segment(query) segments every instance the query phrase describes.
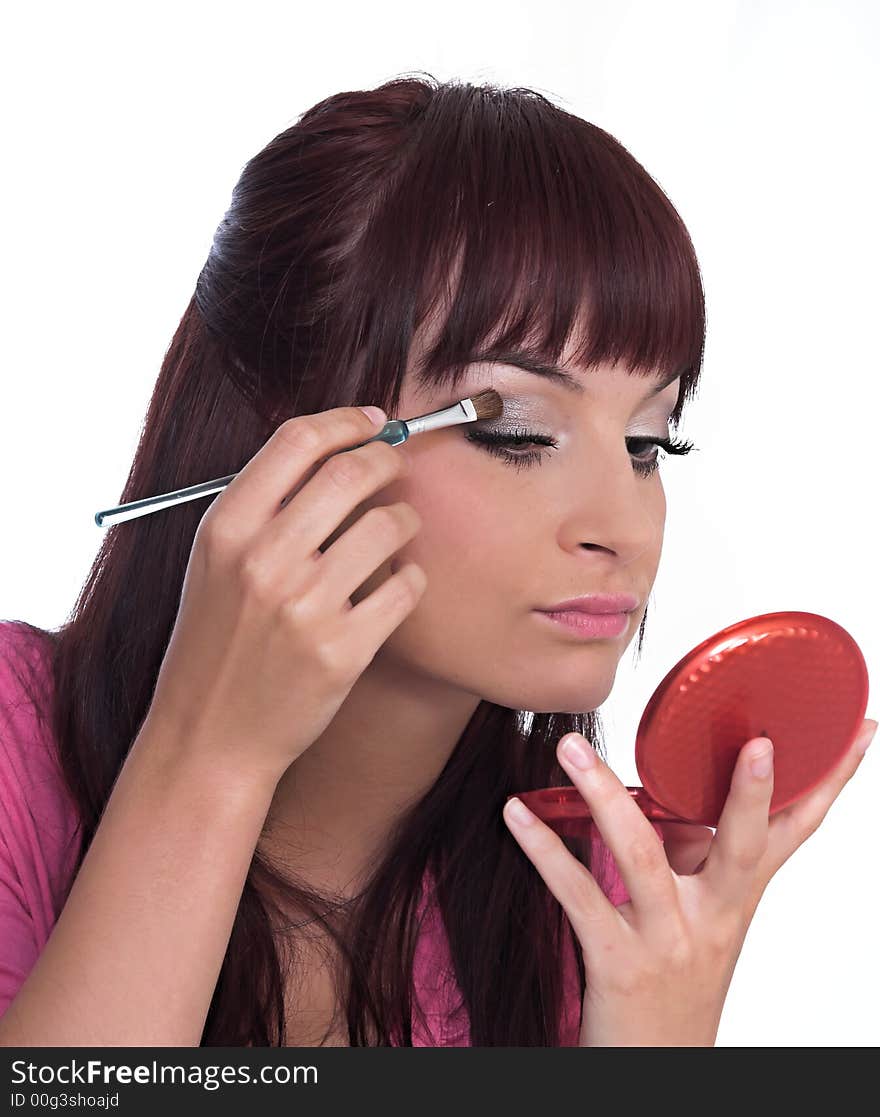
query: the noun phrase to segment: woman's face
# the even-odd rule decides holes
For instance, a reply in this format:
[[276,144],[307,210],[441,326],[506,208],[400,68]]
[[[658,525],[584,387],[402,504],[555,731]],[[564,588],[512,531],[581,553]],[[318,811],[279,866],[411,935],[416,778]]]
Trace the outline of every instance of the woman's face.
[[[407,500],[422,517],[421,531],[394,555],[395,567],[412,559],[423,568],[428,581],[421,601],[378,650],[384,667],[419,673],[505,707],[535,711],[574,712],[598,708],[609,695],[621,656],[638,630],[658,568],[665,525],[666,502],[659,469],[646,477],[637,471],[637,458],[647,463],[658,450],[646,442],[627,444],[627,439],[666,438],[680,380],[651,396],[661,380],[636,377],[611,367],[584,372],[567,365],[564,353],[562,363],[583,388],[582,393],[512,365],[473,364],[456,390],[420,390],[408,370],[396,417],[408,418],[443,407],[493,386],[506,402],[503,417],[416,435],[395,449],[410,458],[411,472],[360,505],[340,531],[370,506]],[[585,640],[535,611],[588,592],[631,592],[640,602],[619,637]],[[467,439],[481,430],[522,431],[556,443],[488,446]],[[351,596],[355,604],[391,575],[390,559]]]

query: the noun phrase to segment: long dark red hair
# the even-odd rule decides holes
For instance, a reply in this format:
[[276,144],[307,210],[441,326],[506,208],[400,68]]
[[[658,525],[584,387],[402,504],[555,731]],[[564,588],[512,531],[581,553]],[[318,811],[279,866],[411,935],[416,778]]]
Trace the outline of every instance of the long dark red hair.
[[[688,231],[664,191],[618,140],[529,89],[439,81],[427,75],[394,79],[374,89],[340,92],[313,106],[245,165],[160,370],[120,504],[239,471],[286,417],[357,403],[376,402],[394,417],[414,331],[436,307],[445,306],[445,321],[418,374],[425,382],[457,384],[470,355],[491,339],[557,361],[579,315],[587,324],[579,364],[623,361],[633,376],[683,370],[673,426],[698,383],[705,337],[705,304],[699,267]],[[555,758],[561,735],[578,729],[605,754],[597,712],[531,714],[482,701],[433,787],[399,822],[391,846],[365,892],[348,904],[313,892],[255,852],[201,1040],[203,1045],[284,1045],[284,955],[270,925],[273,897],[286,895],[323,925],[342,951],[342,987],[351,1045],[412,1043],[410,1020],[415,907],[425,872],[431,870],[474,1046],[558,1046],[563,993],[560,970],[563,935],[574,936],[564,912],[504,825],[500,810],[512,791],[571,782]],[[82,823],[82,862],[125,757],[143,722],[176,616],[194,533],[208,503],[202,500],[109,528],[70,616],[56,631],[20,623],[45,641],[55,687],[50,720],[63,771]],[[583,990],[582,954],[575,950]],[[288,936],[295,965],[295,930]]]

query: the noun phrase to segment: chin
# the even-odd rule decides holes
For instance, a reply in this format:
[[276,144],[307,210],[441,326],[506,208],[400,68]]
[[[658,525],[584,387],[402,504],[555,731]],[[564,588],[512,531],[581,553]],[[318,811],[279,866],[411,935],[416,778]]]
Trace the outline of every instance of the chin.
[[607,695],[595,702],[588,695],[583,695],[576,702],[568,703],[562,702],[542,704],[538,703],[520,705],[520,708],[536,713],[577,714],[591,712],[597,709],[607,699]]
[[538,680],[533,679],[526,685],[514,686],[510,688],[489,688],[483,694],[484,700],[510,708],[539,713],[581,713],[595,710],[605,702],[611,693],[614,678],[598,680],[594,677],[585,680],[581,678],[562,685],[559,678],[543,687]]

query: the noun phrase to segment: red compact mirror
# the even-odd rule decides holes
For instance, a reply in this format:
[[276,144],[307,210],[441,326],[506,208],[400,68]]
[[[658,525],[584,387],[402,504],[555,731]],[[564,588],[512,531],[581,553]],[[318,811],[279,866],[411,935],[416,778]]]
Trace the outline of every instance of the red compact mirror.
[[[725,628],[687,653],[661,681],[645,708],[637,731],[635,761],[643,786],[627,789],[649,819],[679,821],[717,827],[740,749],[753,737],[767,736],[774,744],[774,788],[770,806],[771,816],[815,788],[842,759],[862,725],[867,703],[869,673],[857,643],[844,628],[826,617],[809,612],[783,611],[752,617]],[[538,817],[562,835],[584,835],[591,822],[590,810],[575,787],[561,786],[516,793]]]

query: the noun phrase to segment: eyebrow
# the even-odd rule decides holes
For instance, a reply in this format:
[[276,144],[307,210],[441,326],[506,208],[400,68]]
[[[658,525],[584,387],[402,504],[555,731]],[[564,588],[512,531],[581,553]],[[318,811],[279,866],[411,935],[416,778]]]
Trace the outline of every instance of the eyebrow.
[[[561,367],[545,363],[522,351],[516,350],[505,351],[489,350],[474,354],[467,359],[469,363],[495,363],[512,365],[545,378],[579,394],[583,394],[585,388],[582,380]],[[683,371],[675,371],[663,375],[652,389],[646,393],[646,399],[657,395],[672,383],[683,375]]]

